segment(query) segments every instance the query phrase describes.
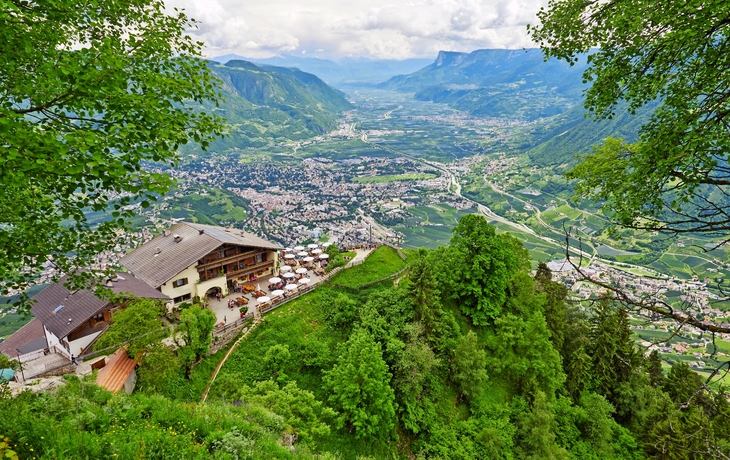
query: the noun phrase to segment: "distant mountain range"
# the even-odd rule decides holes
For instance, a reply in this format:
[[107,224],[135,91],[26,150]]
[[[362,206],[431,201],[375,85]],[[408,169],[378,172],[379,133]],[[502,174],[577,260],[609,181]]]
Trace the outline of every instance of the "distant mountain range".
[[263,59],[248,58],[232,54],[213,58],[212,60],[224,64],[232,60],[245,60],[256,64],[277,66],[291,68],[296,68],[302,71],[314,74],[329,84],[336,86],[349,86],[361,84],[372,85],[382,82],[394,76],[414,72],[430,64],[432,59],[385,60],[347,59],[336,62],[329,60],[311,57],[302,57],[290,55],[284,55]]
[[583,59],[573,66],[555,59],[544,61],[541,50],[477,50],[470,53],[441,51],[431,64],[411,74],[396,76],[378,86],[382,88],[415,93],[415,98],[420,100],[446,103],[455,108],[466,111],[474,115],[496,117],[507,116],[532,120],[565,112],[582,99],[583,86],[581,76],[587,61]]
[[531,159],[537,164],[570,166],[576,162],[576,155],[589,152],[608,136],[621,138],[631,142],[637,139],[640,127],[649,120],[657,103],[647,105],[632,115],[623,106],[617,107],[615,118],[597,122],[585,116],[583,91],[588,87],[582,82],[582,75],[587,66],[587,55],[582,56],[573,66],[555,59],[545,61],[540,50],[485,50],[468,53],[441,51],[431,64],[411,74],[395,76],[377,86],[381,88],[414,93],[414,99],[446,104],[475,116],[517,119],[528,121],[543,119],[544,123],[524,146]]
[[[229,129],[228,136],[212,144],[210,150],[221,152],[235,148],[264,146],[276,141],[304,139],[327,132],[337,127],[340,113],[353,107],[342,92],[329,86],[316,76],[296,69],[254,64],[244,60],[232,60],[223,65],[213,62],[209,64],[212,71],[223,83],[224,100],[218,108],[208,103],[203,108],[226,118]],[[198,147],[190,146],[182,152],[195,152]]]
[[[446,104],[475,116],[529,120],[544,120],[537,132],[524,146],[533,161],[538,164],[567,166],[576,162],[575,155],[588,152],[608,136],[619,137],[631,141],[636,140],[640,126],[648,120],[655,106],[651,105],[631,115],[623,108],[617,109],[614,119],[597,122],[585,117],[582,74],[587,65],[585,55],[573,66],[554,59],[545,61],[540,50],[477,50],[470,53],[440,51],[435,61],[416,59],[404,61],[388,61],[344,60],[339,63],[323,59],[285,55],[251,62],[236,55],[219,56],[209,66],[224,83],[225,103],[219,108],[207,107],[228,118],[230,136],[212,145],[214,151],[226,151],[237,147],[264,146],[279,140],[308,138],[335,128],[339,114],[352,107],[342,92],[327,85],[323,80],[345,87],[356,82],[371,84],[381,88],[413,93],[415,99]],[[411,73],[392,76],[403,71]]]

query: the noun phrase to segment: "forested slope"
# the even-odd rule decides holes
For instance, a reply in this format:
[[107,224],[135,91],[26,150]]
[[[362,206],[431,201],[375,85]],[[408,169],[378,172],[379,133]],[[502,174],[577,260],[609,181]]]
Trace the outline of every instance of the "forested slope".
[[557,458],[604,459],[668,458],[709,458],[712,452],[730,452],[730,412],[725,393],[709,393],[698,376],[683,363],[664,373],[658,355],[644,356],[635,346],[626,312],[610,301],[599,301],[585,311],[566,302],[566,286],[552,281],[549,270],[542,265],[534,276],[529,274],[529,258],[519,241],[508,235],[497,235],[482,217],[471,215],[461,219],[450,246],[409,256],[409,274],[394,287],[389,281],[366,290],[345,290],[325,287],[273,313],[229,359],[211,393],[219,400],[244,400],[248,391],[295,384],[335,412],[329,423],[331,431],[312,440],[318,449],[339,453],[345,458],[395,456],[444,459]]
[[654,103],[640,108],[634,115],[628,112],[624,103],[615,110],[616,115],[611,119],[597,121],[585,115],[586,111],[584,107],[579,104],[573,107],[570,111],[551,120],[540,131],[537,135],[538,145],[528,151],[528,155],[533,162],[542,166],[556,165],[571,166],[575,165],[578,160],[577,156],[592,152],[592,147],[599,145],[608,137],[620,138],[627,142],[632,143],[637,140],[640,128],[648,122],[658,103]]
[[[222,65],[211,61],[209,65],[214,75],[222,81],[224,101],[217,107],[209,104],[204,106],[204,110],[216,113],[226,119],[228,135],[212,144],[209,150],[216,152],[223,152],[238,148],[266,146],[274,142],[303,139],[319,135],[336,128],[339,114],[353,107],[346,99],[343,93],[330,87],[316,76],[294,69],[270,66],[258,66],[247,61],[235,60]],[[184,153],[199,152],[197,146],[192,145],[183,149]]]
[[[155,364],[143,359],[140,371],[140,395],[114,398],[90,385],[73,383],[56,394],[26,395],[14,399],[0,398],[0,411],[14,416],[0,418],[0,432],[9,437],[23,457],[56,458],[119,454],[119,458],[134,458],[143,446],[146,458],[166,458],[175,449],[187,458],[297,458],[552,459],[714,459],[730,453],[730,407],[725,389],[710,391],[684,362],[664,371],[657,353],[645,357],[635,345],[626,311],[609,300],[599,300],[584,310],[566,302],[566,286],[551,280],[550,271],[542,264],[532,276],[529,257],[519,241],[508,234],[497,235],[482,216],[468,215],[462,218],[448,247],[408,255],[409,270],[396,286],[389,280],[367,289],[322,287],[268,314],[226,361],[205,404],[195,404],[200,384],[187,385],[183,369],[157,362],[168,371],[156,371]],[[162,356],[175,361],[174,352],[164,348]]]

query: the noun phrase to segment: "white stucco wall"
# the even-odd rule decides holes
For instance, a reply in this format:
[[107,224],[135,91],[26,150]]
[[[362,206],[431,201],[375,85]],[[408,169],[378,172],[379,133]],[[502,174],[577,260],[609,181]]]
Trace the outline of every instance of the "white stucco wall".
[[49,349],[55,348],[56,351],[66,356],[70,359],[70,354],[62,344],[61,345],[60,339],[47,329],[44,324],[44,330],[46,337]]
[[[196,284],[199,279],[199,275],[196,268],[197,262],[190,266],[172,278],[166,283],[162,285],[160,289],[162,293],[168,296],[172,299],[182,296],[186,294],[190,294],[191,298],[196,295]],[[179,287],[174,287],[174,281],[182,278],[188,278],[188,283]]]
[[226,293],[228,290],[227,284],[227,280],[226,276],[221,276],[205,281],[196,284],[196,294],[202,299],[205,295],[208,290],[212,288],[216,287],[220,288],[222,293]]
[[[21,362],[25,362],[34,360],[44,356],[44,349],[40,349],[29,353],[23,354],[20,355],[19,360]],[[12,359],[18,359],[18,357],[16,356],[8,356]]]
[[101,331],[82,337],[73,341],[68,341],[71,352],[75,356],[81,355],[82,348],[86,348],[94,339],[100,335],[102,331]]

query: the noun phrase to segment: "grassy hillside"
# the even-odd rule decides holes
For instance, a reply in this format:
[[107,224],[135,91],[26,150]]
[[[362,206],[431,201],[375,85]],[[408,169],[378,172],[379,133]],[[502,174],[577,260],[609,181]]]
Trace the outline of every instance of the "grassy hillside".
[[334,276],[330,281],[335,284],[350,287],[356,287],[379,280],[400,270],[406,266],[406,262],[399,257],[395,250],[387,246],[380,246],[366,259],[364,263],[343,271]]

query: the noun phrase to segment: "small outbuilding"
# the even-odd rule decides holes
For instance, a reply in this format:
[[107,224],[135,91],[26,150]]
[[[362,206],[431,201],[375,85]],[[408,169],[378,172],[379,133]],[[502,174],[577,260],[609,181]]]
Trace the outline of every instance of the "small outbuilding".
[[123,389],[127,394],[131,394],[135,387],[137,378],[136,367],[138,360],[129,358],[125,347],[118,350],[108,358],[108,362],[99,372],[97,376],[97,384],[116,394]]

